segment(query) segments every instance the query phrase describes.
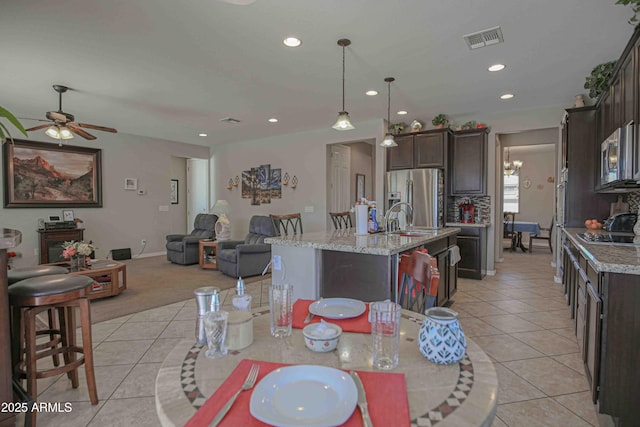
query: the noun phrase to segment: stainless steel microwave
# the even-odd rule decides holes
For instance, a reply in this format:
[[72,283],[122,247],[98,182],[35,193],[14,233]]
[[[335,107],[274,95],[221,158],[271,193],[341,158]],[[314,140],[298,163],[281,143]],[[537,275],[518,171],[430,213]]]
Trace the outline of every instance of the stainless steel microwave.
[[639,154],[634,142],[634,124],[631,122],[625,126],[617,129],[601,144],[601,174],[600,185],[603,187],[629,184],[635,186],[637,180],[634,174],[634,156]]

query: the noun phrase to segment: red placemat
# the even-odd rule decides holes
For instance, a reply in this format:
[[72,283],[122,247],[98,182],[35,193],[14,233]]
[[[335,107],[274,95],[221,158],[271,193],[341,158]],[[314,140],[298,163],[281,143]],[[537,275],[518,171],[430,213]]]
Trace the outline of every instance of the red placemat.
[[[325,321],[339,325],[342,328],[343,332],[371,333],[371,325],[368,319],[369,305],[365,303],[366,309],[364,313],[357,317],[346,319],[325,319]],[[293,328],[301,329],[310,324],[315,323],[319,323],[323,318],[319,316],[314,316],[310,322],[305,325],[304,320],[309,313],[309,306],[314,302],[313,300],[299,299],[294,303],[293,310]]]
[[[404,374],[361,371],[357,371],[363,383],[367,396],[368,407],[373,424],[377,426],[384,426],[405,427],[410,425],[408,401]],[[290,365],[247,359],[243,359],[216,391],[194,415],[190,418],[184,427],[197,427],[208,426],[219,410],[236,391],[241,387],[245,380],[252,364],[256,363],[261,366],[256,384],[270,372],[281,367]],[[269,426],[251,416],[249,407],[252,390],[241,392],[232,407],[219,425],[221,427],[258,427]],[[357,406],[353,414],[342,426],[349,427],[358,427],[362,426],[361,414]]]

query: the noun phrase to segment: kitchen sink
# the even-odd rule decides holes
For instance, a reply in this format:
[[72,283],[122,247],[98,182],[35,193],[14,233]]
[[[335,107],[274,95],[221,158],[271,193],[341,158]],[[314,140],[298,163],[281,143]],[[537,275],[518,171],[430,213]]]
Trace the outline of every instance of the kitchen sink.
[[428,235],[434,235],[433,231],[429,230],[396,230],[388,233],[398,235],[405,237],[420,237]]

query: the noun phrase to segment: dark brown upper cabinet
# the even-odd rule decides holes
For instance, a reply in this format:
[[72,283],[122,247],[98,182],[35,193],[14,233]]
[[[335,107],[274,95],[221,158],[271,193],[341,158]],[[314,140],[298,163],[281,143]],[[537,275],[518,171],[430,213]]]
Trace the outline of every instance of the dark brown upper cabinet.
[[438,129],[412,134],[399,135],[394,138],[398,146],[387,149],[387,170],[409,169],[416,168],[444,168],[446,164],[447,146],[450,131],[447,129]]
[[471,130],[454,132],[450,141],[449,174],[449,195],[486,195],[487,167],[487,139],[488,129],[475,129]]

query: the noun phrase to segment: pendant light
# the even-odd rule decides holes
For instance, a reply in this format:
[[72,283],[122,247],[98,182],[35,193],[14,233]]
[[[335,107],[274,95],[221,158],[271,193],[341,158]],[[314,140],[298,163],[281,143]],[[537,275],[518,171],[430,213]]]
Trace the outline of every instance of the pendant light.
[[336,130],[351,130],[355,127],[351,124],[348,112],[345,111],[345,47],[349,46],[352,42],[348,39],[339,39],[337,42],[338,45],[342,47],[343,52],[342,59],[342,111],[339,112],[338,118],[332,128]]
[[388,77],[383,80],[388,83],[388,99],[387,122],[387,131],[383,140],[380,145],[385,148],[396,147],[398,146],[393,137],[393,136],[389,130],[390,122],[390,87],[391,83],[396,79],[392,77]]
[[510,161],[509,151],[509,147],[507,147],[507,160],[503,162],[503,167],[505,176],[506,175],[517,175],[519,171],[523,164],[523,162],[519,160]]

